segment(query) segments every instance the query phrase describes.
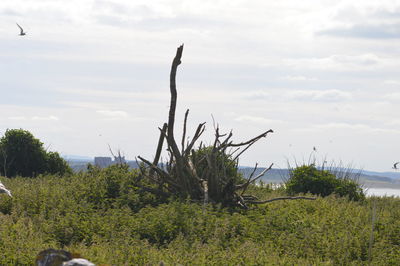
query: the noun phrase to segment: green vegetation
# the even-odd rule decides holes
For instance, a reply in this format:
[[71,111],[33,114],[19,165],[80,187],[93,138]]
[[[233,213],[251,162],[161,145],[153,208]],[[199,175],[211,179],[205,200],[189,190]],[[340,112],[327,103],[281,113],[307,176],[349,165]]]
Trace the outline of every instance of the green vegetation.
[[[217,205],[204,207],[200,204],[172,199],[167,202],[162,202],[152,194],[136,186],[139,173],[118,165],[102,170],[91,166],[88,172],[61,177],[53,175],[42,175],[35,178],[1,178],[2,182],[12,191],[14,198],[0,195],[0,265],[30,265],[39,251],[49,248],[63,249],[79,254],[97,264],[128,265],[156,264],[163,260],[167,265],[181,264],[186,265],[365,265],[371,260],[371,265],[398,265],[400,258],[400,198],[368,198],[363,201],[354,201],[332,195],[312,201],[277,201],[267,204],[255,206],[248,210],[222,208]],[[269,188],[249,187],[248,191],[262,199],[272,198],[283,194]],[[376,206],[376,217],[371,236],[373,206]],[[369,256],[370,240],[372,240],[371,251]]]
[[51,174],[58,174],[63,175],[72,172],[65,160],[61,158],[57,152],[48,152],[44,149],[43,144],[39,139],[37,139],[28,131],[20,129],[12,129],[6,131],[4,135],[0,140],[0,174],[5,176],[12,177],[20,176],[27,177],[34,177],[40,174],[46,173]]
[[[242,174],[238,171],[237,162],[233,160],[232,155],[226,153],[222,151],[213,152],[213,146],[209,146],[207,147],[203,147],[192,151],[191,158],[197,166],[196,170],[199,177],[206,177],[211,174],[217,173],[217,175],[224,177],[223,183],[228,183],[232,178],[234,185],[246,182],[245,181]],[[214,161],[216,169],[212,172],[208,164],[206,158],[208,157]]]
[[362,187],[354,180],[350,178],[339,178],[330,171],[317,169],[314,164],[298,166],[290,171],[290,176],[286,183],[287,190],[290,194],[309,193],[319,195],[324,197],[329,195],[334,194],[344,197],[348,197],[349,199],[357,201],[365,199],[365,196]]

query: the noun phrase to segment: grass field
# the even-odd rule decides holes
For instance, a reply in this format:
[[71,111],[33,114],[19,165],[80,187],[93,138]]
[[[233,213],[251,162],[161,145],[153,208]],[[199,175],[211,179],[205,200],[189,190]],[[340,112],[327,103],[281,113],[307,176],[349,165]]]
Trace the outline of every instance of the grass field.
[[[208,206],[204,208],[201,204],[174,200],[161,203],[153,196],[139,190],[132,182],[138,174],[123,169],[113,168],[102,170],[95,170],[66,177],[42,176],[34,179],[18,178],[10,179],[0,178],[4,185],[12,191],[13,198],[0,194],[0,265],[31,265],[39,251],[49,248],[63,249],[77,253],[96,264],[117,265],[131,265],[156,264],[163,260],[166,264],[201,265],[367,265],[400,265],[400,198],[369,198],[361,202],[354,202],[332,196],[311,201],[298,200],[292,201],[278,201],[253,207],[249,210],[225,209],[218,206]],[[272,191],[266,188],[253,187],[251,192],[264,199],[282,195],[285,191]],[[371,222],[375,212],[375,223]]]

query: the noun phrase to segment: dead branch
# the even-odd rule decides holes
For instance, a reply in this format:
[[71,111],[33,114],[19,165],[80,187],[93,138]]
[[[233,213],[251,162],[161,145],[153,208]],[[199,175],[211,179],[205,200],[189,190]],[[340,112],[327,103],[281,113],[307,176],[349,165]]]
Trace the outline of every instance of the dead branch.
[[230,139],[233,135],[232,131],[232,129],[226,138],[221,144],[221,146],[225,147],[228,145],[226,145]]
[[255,196],[251,195],[241,195],[241,196],[243,199],[248,201],[249,200],[255,201],[259,199]]
[[175,115],[177,99],[176,80],[176,76],[177,68],[181,63],[181,59],[183,51],[183,44],[177,48],[177,51],[171,67],[170,78],[170,90],[171,96],[169,113],[168,126],[168,139],[172,149],[175,155],[180,155],[180,153],[175,141],[174,136],[174,129]]
[[197,128],[194,136],[184,152],[184,156],[185,155],[189,154],[193,147],[195,143],[198,139],[203,133],[205,129],[205,122],[200,124],[199,124]]
[[186,134],[187,118],[189,113],[189,109],[187,109],[185,113],[184,120],[183,130],[182,139],[182,144],[181,142],[182,146],[181,151],[183,152],[185,149],[185,142]]
[[217,127],[215,129],[215,138],[213,146],[213,150],[215,150],[218,143],[219,143],[219,139],[221,136],[219,133],[219,127],[217,124]]
[[110,144],[108,144],[109,150],[111,154],[114,158],[116,157],[113,152],[111,148]]
[[251,180],[250,183],[253,183],[254,182],[261,177],[265,175],[265,173],[271,169],[273,165],[273,163],[271,163],[271,164],[268,168],[264,169],[261,173]]
[[180,186],[171,178],[169,174],[158,167],[147,160],[143,158],[140,156],[137,157],[141,160],[157,173],[160,177],[164,178],[164,182],[165,181],[169,184],[177,188],[180,188]]
[[159,139],[156,151],[156,154],[154,159],[153,162],[154,165],[158,165],[158,164],[161,154],[163,143],[165,133],[167,129],[167,123],[165,123],[164,122],[163,127],[161,130]]
[[[167,129],[167,123],[164,123],[162,129],[160,129],[160,135],[156,151],[156,153],[155,157],[153,161],[153,165],[158,165],[159,160],[161,155],[163,145],[164,137],[166,136],[164,136]],[[154,170],[153,167],[150,171],[150,175],[154,174]]]
[[256,204],[262,204],[271,202],[281,200],[295,200],[299,199],[312,200],[316,200],[316,198],[314,197],[296,196],[298,197],[280,197],[266,200],[262,201],[250,201],[247,203]]
[[108,143],[109,150],[111,154],[114,158],[114,161],[117,162],[117,165],[121,166],[127,163],[122,161],[124,160],[123,159],[121,154],[121,150],[119,148],[117,151],[118,156],[115,156],[115,155],[112,150],[110,145]]
[[250,143],[242,150],[234,157],[234,160],[238,159],[243,153],[255,143],[256,143],[256,142],[258,139]]
[[265,173],[271,169],[273,165],[273,162],[269,167],[265,169],[258,175],[252,179],[250,177],[248,180],[245,184],[241,185],[239,185],[239,189],[240,188],[244,189],[242,191],[242,196],[247,189],[250,184],[255,182],[256,180],[265,175]]
[[258,165],[258,163],[256,163],[255,166],[248,179],[248,181],[251,180],[251,179],[255,173],[257,169]]
[[274,130],[270,129],[269,130],[259,135],[248,141],[236,144],[230,143],[231,144],[226,144],[230,147],[235,147],[244,146],[256,141],[257,141],[262,138],[267,136],[268,133],[273,133],[273,131]]

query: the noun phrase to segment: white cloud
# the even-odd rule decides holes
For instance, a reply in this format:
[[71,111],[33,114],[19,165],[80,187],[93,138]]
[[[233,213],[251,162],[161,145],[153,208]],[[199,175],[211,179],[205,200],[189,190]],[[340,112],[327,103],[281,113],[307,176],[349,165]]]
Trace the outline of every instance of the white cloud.
[[286,97],[293,100],[308,101],[319,101],[330,102],[348,100],[352,98],[352,94],[348,92],[346,92],[339,90],[326,90],[322,91],[316,90],[293,90],[295,91],[290,91],[285,94]]
[[242,115],[236,118],[235,117],[235,121],[242,122],[249,122],[259,124],[280,124],[285,123],[285,121],[272,119],[268,119],[263,117],[252,116],[248,115]]
[[26,120],[28,119],[24,116],[11,116],[13,117],[8,117],[9,120]]
[[58,121],[59,119],[59,118],[53,115],[49,115],[51,116],[35,116],[31,117],[21,116],[12,116],[7,118],[10,120],[19,120],[23,121],[24,120],[41,121]]
[[117,119],[121,119],[128,118],[128,116],[127,112],[118,110],[98,110],[96,112],[107,117]]
[[356,24],[349,27],[340,27],[324,30],[317,33],[320,35],[327,35],[339,37],[361,38],[372,39],[395,39],[400,38],[400,32],[399,28],[400,24],[396,23],[392,24],[393,23],[375,24],[367,24],[363,23],[361,24]]
[[242,96],[246,99],[253,100],[260,100],[269,99],[271,96],[271,94],[267,92],[259,90],[260,91],[251,91],[247,93],[246,93]]
[[400,99],[400,92],[395,92],[393,93],[389,93],[382,96],[382,98],[389,100],[395,101],[399,101]]
[[353,124],[347,123],[343,123],[337,122],[339,123],[331,122],[333,123],[319,124],[315,125],[305,129],[297,129],[297,131],[321,131],[338,130],[342,130],[347,132],[344,132],[348,134],[347,130],[348,131],[360,131],[368,133],[393,133],[397,134],[400,133],[400,130],[393,129],[389,128],[385,128],[373,127],[369,125],[365,124],[361,124],[357,123]]
[[36,116],[32,117],[32,120],[49,121],[58,121],[59,119],[58,117],[51,115],[49,116]]
[[336,37],[373,39],[380,40],[400,38],[400,34],[398,20],[400,13],[400,9],[398,4],[393,4],[388,5],[381,2],[377,5],[375,4],[371,5],[368,1],[364,1],[365,5],[360,3],[354,4],[354,0],[351,5],[343,5],[334,12],[335,14],[332,18],[330,25],[324,29],[318,31],[316,35],[326,35]]
[[329,123],[327,124],[323,124],[315,125],[314,128],[321,129],[345,129],[362,130],[369,130],[373,129],[369,126],[364,124],[358,124],[340,123]]
[[383,58],[371,53],[356,55],[332,55],[327,57],[311,58],[289,59],[284,60],[284,63],[291,67],[298,69],[314,69],[325,70],[344,71],[365,70],[369,70],[378,68],[393,64],[398,64],[393,62],[393,60],[387,58]]
[[319,80],[317,78],[309,77],[299,75],[297,76],[286,76],[281,79],[292,81],[315,81]]
[[387,122],[386,120],[385,125],[394,126],[400,126],[400,119],[393,119],[388,121]]
[[162,91],[146,91],[138,92],[130,91],[110,90],[106,90],[98,89],[100,90],[90,89],[57,89],[57,91],[67,94],[71,94],[81,96],[100,97],[110,99],[110,98],[121,99],[131,99],[143,101],[148,101],[163,100],[168,98],[168,90]]
[[386,80],[385,79],[384,84],[391,85],[400,85],[400,80]]

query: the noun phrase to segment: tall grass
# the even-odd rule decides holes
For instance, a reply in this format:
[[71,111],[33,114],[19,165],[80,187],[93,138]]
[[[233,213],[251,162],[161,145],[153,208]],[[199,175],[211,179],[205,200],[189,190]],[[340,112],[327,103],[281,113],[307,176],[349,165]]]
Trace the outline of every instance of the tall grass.
[[361,186],[364,185],[360,182],[360,178],[363,172],[362,169],[355,169],[352,163],[346,164],[340,160],[338,161],[333,160],[329,161],[325,156],[321,160],[317,160],[316,156],[312,152],[309,156],[307,161],[303,160],[299,162],[295,157],[292,163],[288,158],[286,161],[288,171],[288,175],[281,177],[285,184],[288,179],[292,178],[293,170],[301,166],[314,166],[320,170],[326,170],[336,176],[337,179],[348,180],[355,182]]

